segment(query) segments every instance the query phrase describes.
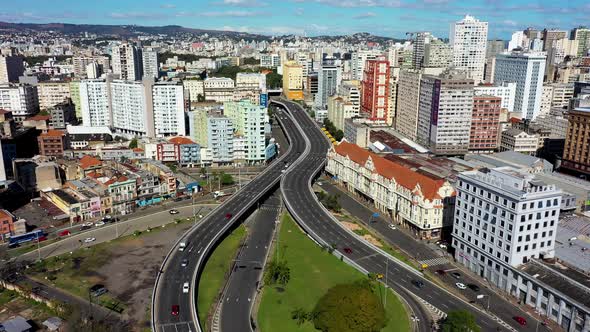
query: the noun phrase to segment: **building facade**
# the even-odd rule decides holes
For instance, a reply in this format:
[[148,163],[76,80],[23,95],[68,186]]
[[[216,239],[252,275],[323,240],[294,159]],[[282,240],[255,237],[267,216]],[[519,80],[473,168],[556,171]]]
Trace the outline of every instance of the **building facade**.
[[293,60],[282,65],[283,69],[283,93],[288,99],[297,100],[303,100],[303,67]]
[[501,98],[501,108],[507,109],[507,112],[512,113],[514,112],[514,108],[516,93],[516,83],[508,83],[504,82],[496,85],[481,85],[474,87],[474,95],[476,96],[489,95]]
[[417,139],[418,123],[418,113],[420,98],[420,87],[422,75],[421,71],[401,70],[398,83],[398,91],[403,91],[403,93],[398,93],[396,110],[395,127],[397,131],[411,140],[416,141]]
[[476,152],[490,153],[494,151],[498,148],[498,137],[500,130],[500,122],[501,98],[499,97],[488,95],[483,95],[479,96],[475,96],[473,100],[473,106],[469,145],[469,151]]
[[568,125],[561,167],[570,171],[586,175],[590,175],[590,157],[587,151],[590,149],[590,143],[587,138],[590,133],[590,107],[580,107],[569,112],[568,117],[569,124]]
[[390,91],[389,84],[390,72],[389,61],[382,59],[377,60],[368,60],[365,67],[363,81],[362,80],[361,112],[367,115],[370,121],[384,123],[386,123],[388,119],[389,105],[389,95]]
[[36,114],[39,110],[39,103],[37,87],[24,84],[5,84],[0,86],[0,109],[11,111],[16,122],[22,122],[27,117]]
[[480,21],[471,16],[467,15],[464,19],[451,24],[451,30],[449,35],[450,39],[450,43],[453,47],[453,65],[456,69],[467,70],[469,78],[473,79],[476,84],[484,81],[485,58],[486,54],[488,30],[488,23]]

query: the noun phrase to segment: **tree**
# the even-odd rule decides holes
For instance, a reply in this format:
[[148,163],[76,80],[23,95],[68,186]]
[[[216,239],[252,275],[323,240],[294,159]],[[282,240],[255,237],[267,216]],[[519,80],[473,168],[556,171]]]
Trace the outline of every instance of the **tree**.
[[45,116],[46,116],[50,115],[48,111],[44,110],[43,110],[39,112],[38,115]]
[[375,332],[379,331],[386,325],[387,321],[385,314],[385,310],[380,299],[371,287],[367,286],[369,280],[365,279],[363,282],[357,282],[350,284],[343,284],[337,285],[329,289],[325,295],[318,302],[313,311],[313,321],[315,328],[325,332]]
[[303,324],[308,318],[308,313],[302,308],[297,308],[291,312],[291,318],[296,321],[297,325],[299,326]]
[[442,329],[443,332],[477,332],[481,331],[480,327],[476,324],[474,315],[467,311],[463,310],[456,310],[454,311],[449,311],[447,317],[443,322]]
[[272,72],[267,74],[266,76],[267,86],[268,88],[273,89],[282,87],[282,75],[278,74],[276,70],[275,68]]
[[235,183],[233,178],[231,174],[227,174],[222,172],[220,176],[220,180],[222,185],[231,185]]
[[137,138],[133,138],[130,142],[128,146],[130,149],[134,149],[138,147],[138,142]]
[[258,60],[252,57],[242,58],[242,64],[245,65],[258,65],[260,64],[260,60]]
[[265,284],[271,285],[274,284],[279,284],[285,286],[289,282],[290,278],[290,269],[287,265],[287,262],[284,260],[273,259],[269,264],[265,272],[264,280]]

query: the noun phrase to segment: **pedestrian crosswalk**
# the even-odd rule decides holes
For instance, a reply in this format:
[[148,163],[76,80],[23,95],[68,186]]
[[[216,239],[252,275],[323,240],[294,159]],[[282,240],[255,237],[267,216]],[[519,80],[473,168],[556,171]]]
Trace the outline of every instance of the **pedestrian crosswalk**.
[[437,258],[433,258],[419,261],[420,264],[425,264],[429,266],[433,266],[442,265],[449,263],[448,259],[443,257],[439,257]]

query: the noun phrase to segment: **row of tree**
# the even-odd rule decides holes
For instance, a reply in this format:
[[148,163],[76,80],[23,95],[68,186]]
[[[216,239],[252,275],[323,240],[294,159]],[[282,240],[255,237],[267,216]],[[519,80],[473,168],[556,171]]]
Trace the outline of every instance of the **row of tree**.
[[328,119],[326,118],[323,123],[327,131],[338,141],[342,140],[344,134],[342,130],[336,128],[334,124]]

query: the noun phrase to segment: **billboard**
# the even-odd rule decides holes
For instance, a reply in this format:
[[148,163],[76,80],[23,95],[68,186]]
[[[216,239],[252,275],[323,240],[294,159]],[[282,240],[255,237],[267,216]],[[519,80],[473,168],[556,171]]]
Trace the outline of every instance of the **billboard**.
[[265,93],[261,93],[260,96],[259,103],[261,106],[268,107],[268,94]]

